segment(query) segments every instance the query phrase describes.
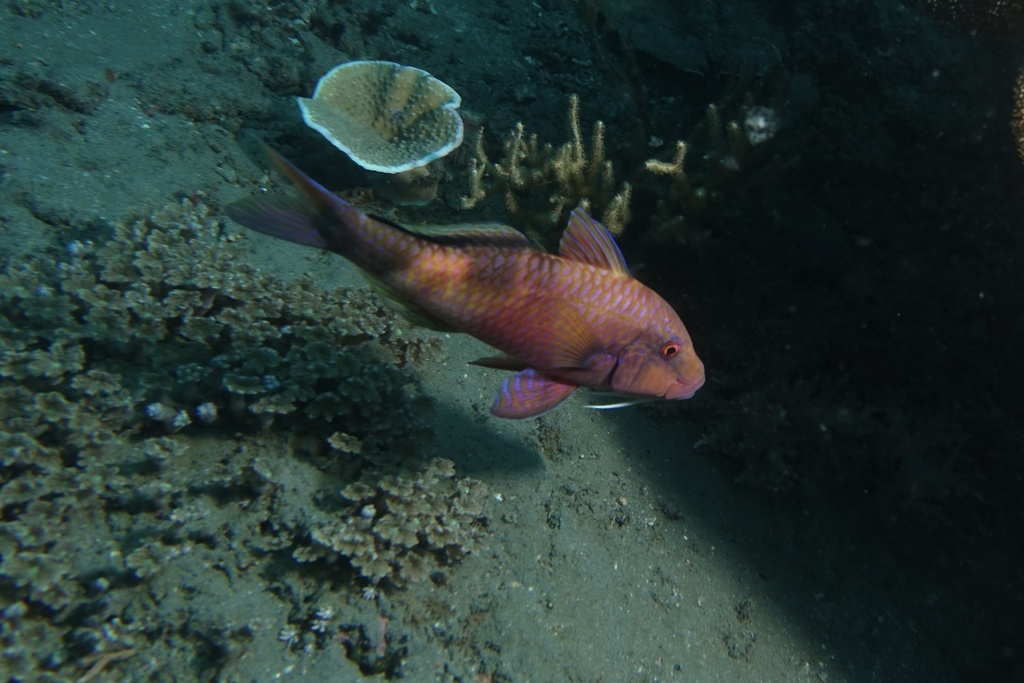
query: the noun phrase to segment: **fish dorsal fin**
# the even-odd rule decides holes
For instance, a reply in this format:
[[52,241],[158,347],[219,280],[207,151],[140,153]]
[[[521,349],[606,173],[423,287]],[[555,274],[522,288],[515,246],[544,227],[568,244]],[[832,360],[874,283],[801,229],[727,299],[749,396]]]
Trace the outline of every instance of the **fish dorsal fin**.
[[479,246],[512,249],[531,249],[535,248],[525,235],[512,227],[499,223],[476,223],[445,225],[434,225],[410,226],[400,225],[379,216],[372,216],[377,220],[439,245],[456,247]]
[[629,271],[621,252],[608,230],[599,222],[590,217],[583,209],[577,208],[572,211],[568,225],[562,237],[559,252],[562,257],[629,275]]

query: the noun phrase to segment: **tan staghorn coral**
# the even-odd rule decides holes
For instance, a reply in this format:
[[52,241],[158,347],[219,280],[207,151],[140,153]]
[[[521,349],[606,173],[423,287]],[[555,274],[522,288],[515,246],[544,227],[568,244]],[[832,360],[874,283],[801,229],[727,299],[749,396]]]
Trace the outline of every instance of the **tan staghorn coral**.
[[673,157],[669,162],[652,158],[645,162],[644,169],[654,175],[667,178],[669,182],[667,190],[658,193],[665,198],[659,200],[647,232],[647,238],[659,242],[682,239],[682,229],[687,221],[705,210],[731,176],[739,171],[741,162],[750,146],[738,121],[731,121],[723,128],[719,110],[713,103],[707,107],[704,123],[707,140],[707,152],[702,156],[703,168],[694,179],[687,171],[686,164],[689,147],[688,142],[677,140]]
[[482,131],[476,142],[476,152],[469,169],[470,191],[462,200],[462,208],[472,208],[485,198],[497,194],[503,194],[510,221],[525,229],[561,228],[567,213],[578,205],[599,216],[614,234],[621,234],[629,220],[629,205],[631,189],[628,183],[623,183],[617,193],[613,165],[605,156],[605,126],[600,120],[595,124],[589,147],[583,141],[579,119],[579,98],[574,94],[569,98],[568,119],[570,140],[558,148],[548,144],[541,145],[537,135],[527,135],[521,122],[503,140],[503,156],[498,162],[492,162],[484,150]]
[[685,163],[688,147],[685,141],[679,140],[676,144],[676,149],[673,159],[667,162],[649,158],[644,165],[645,170],[657,175],[666,176],[670,179],[669,197],[685,212],[699,212],[706,203],[707,193],[705,188],[693,188],[685,169]]
[[767,144],[778,132],[778,116],[772,107],[756,106],[748,102],[737,109],[735,117],[724,123],[719,106],[708,104],[704,118],[690,137],[699,141],[701,151],[692,170],[686,167],[694,141],[677,140],[671,160],[649,159],[644,163],[644,170],[658,179],[668,179],[668,187],[657,181],[650,185],[659,198],[645,234],[645,239],[656,242],[686,240],[685,228],[690,221],[750,184],[770,182],[786,169],[799,161],[798,157],[777,153],[779,146]]

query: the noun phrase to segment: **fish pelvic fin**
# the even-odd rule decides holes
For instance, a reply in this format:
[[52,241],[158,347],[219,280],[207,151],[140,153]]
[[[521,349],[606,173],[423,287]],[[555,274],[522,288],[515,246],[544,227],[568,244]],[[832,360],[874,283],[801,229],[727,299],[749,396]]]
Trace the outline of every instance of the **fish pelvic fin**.
[[522,419],[536,417],[545,413],[557,406],[576,390],[577,386],[552,379],[532,369],[528,369],[505,380],[496,395],[491,411],[494,416],[510,419]]
[[225,207],[226,214],[233,220],[255,231],[302,245],[334,250],[343,253],[338,247],[344,244],[348,234],[364,225],[367,218],[365,214],[327,190],[264,143],[264,152],[279,171],[298,187],[305,198],[285,197],[251,197],[233,203]]

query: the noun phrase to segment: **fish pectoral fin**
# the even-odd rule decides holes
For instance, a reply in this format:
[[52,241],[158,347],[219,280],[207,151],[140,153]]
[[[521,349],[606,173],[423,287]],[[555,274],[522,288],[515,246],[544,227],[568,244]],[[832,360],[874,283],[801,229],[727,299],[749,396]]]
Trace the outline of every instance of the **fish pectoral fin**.
[[506,355],[483,357],[470,362],[469,364],[492,369],[513,371],[520,372],[528,367],[526,363],[513,357]]
[[505,380],[496,395],[491,411],[494,416],[511,419],[524,419],[538,416],[556,407],[576,390],[577,386],[552,379],[532,369],[528,369]]
[[605,347],[581,314],[575,309],[555,300],[546,309],[552,312],[550,317],[545,323],[545,327],[558,332],[547,342],[550,347],[549,364],[550,369],[574,370],[591,368],[595,359],[607,354]]

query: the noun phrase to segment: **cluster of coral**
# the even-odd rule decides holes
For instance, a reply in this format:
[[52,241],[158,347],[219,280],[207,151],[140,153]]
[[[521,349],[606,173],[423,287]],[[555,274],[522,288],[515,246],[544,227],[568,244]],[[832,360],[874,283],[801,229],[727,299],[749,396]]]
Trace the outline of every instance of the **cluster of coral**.
[[60,264],[44,258],[8,267],[2,281],[2,333],[6,347],[0,372],[5,381],[5,400],[15,411],[45,400],[37,414],[53,416],[46,437],[75,446],[107,440],[121,427],[152,421],[172,432],[196,421],[212,424],[257,421],[266,427],[278,416],[292,415],[323,420],[343,419],[359,425],[364,437],[388,440],[395,425],[380,424],[381,407],[394,402],[409,380],[394,364],[396,354],[414,353],[424,345],[403,335],[391,314],[363,293],[350,291],[326,298],[309,280],[281,283],[257,276],[256,271],[237,262],[239,257],[215,220],[198,210],[174,208],[172,212],[119,228],[115,239],[102,246],[74,241]]
[[[677,140],[670,161],[651,157],[640,167],[618,173],[606,155],[606,127],[600,120],[595,123],[589,146],[584,141],[581,131],[578,96],[569,97],[568,116],[569,140],[559,146],[541,142],[536,134],[528,135],[520,122],[501,140],[502,156],[494,162],[486,152],[482,129],[477,136],[474,151],[468,166],[469,193],[461,200],[461,209],[471,209],[491,196],[502,196],[509,222],[546,242],[556,242],[570,211],[580,205],[603,222],[615,236],[623,235],[632,217],[631,203],[638,187],[654,205],[643,209],[647,217],[638,232],[645,243],[683,242],[688,238],[688,223],[710,207],[722,202],[742,184],[778,180],[782,171],[795,162],[795,156],[778,154],[772,145],[762,145],[775,137],[779,128],[778,115],[773,108],[748,102],[730,109],[734,117],[724,119],[719,106],[708,105],[705,118],[691,133],[691,141]],[[696,144],[700,151],[695,170],[686,166],[689,149]]]
[[[790,160],[763,151],[780,127],[774,108],[755,105],[751,100],[732,111],[735,117],[724,121],[719,106],[708,105],[705,118],[692,133],[693,141],[677,141],[672,160],[648,159],[644,165],[621,175],[631,180],[620,181],[606,151],[606,125],[600,120],[594,124],[589,144],[583,138],[578,95],[569,96],[567,114],[568,140],[560,145],[543,143],[520,122],[501,141],[501,157],[494,161],[486,150],[484,127],[477,129],[473,149],[453,163],[443,159],[463,143],[463,120],[456,111],[462,100],[452,88],[420,69],[382,61],[355,61],[341,64],[321,78],[312,99],[298,98],[305,122],[371,173],[374,196],[397,205],[422,205],[433,201],[442,177],[463,171],[468,176],[469,192],[460,200],[458,209],[473,209],[492,196],[502,197],[508,222],[545,242],[556,242],[570,211],[581,206],[602,221],[614,235],[622,235],[630,221],[633,186],[637,181],[651,187],[650,195],[656,198],[642,236],[648,242],[684,241],[687,221],[723,199],[738,178],[776,175]],[[703,147],[698,172],[685,168],[688,149],[695,141]]]
[[456,480],[454,465],[449,459],[434,459],[416,478],[389,474],[382,477],[374,471],[345,487],[340,493],[345,502],[344,514],[325,514],[315,521],[304,520],[302,528],[307,530],[311,544],[297,549],[293,554],[298,561],[307,562],[345,557],[374,587],[383,580],[395,586],[422,580],[442,566],[458,560],[471,550],[482,532],[479,521],[483,516],[484,497],[481,482],[468,479]]
[[[285,552],[296,572],[312,559],[348,572],[353,587],[401,584],[433,573],[464,555],[484,528],[480,484],[455,477],[450,461],[423,462],[426,430],[409,362],[430,351],[430,344],[403,330],[394,316],[366,293],[344,289],[324,295],[306,278],[283,284],[239,263],[240,249],[205,209],[186,202],[119,229],[108,243],[72,242],[61,256],[8,264],[0,278],[0,532],[0,590],[5,606],[0,624],[1,668],[18,672],[61,671],[98,653],[152,647],[170,625],[148,604],[160,595],[173,600],[176,579],[162,577],[175,562],[195,562],[208,550],[207,568],[230,554],[239,568],[257,569],[260,558]],[[239,627],[220,624],[223,635]]]
[[483,144],[483,131],[477,136],[475,152],[469,167],[470,192],[462,201],[462,208],[472,208],[490,195],[503,195],[508,218],[519,228],[529,230],[554,229],[560,233],[569,212],[580,205],[600,218],[615,235],[621,234],[629,220],[630,185],[624,182],[617,192],[613,165],[605,156],[605,125],[599,121],[595,124],[589,148],[584,144],[579,117],[579,98],[574,95],[569,98],[568,117],[570,140],[557,148],[550,144],[541,144],[537,135],[527,135],[521,122],[503,140],[503,157],[495,163],[488,157]]

